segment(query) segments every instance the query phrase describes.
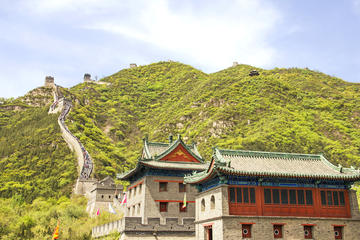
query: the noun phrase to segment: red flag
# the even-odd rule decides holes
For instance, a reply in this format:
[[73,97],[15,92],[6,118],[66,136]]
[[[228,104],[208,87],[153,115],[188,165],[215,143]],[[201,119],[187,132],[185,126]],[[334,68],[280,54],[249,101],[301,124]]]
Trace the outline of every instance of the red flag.
[[52,240],[60,238],[59,237],[59,222],[58,222],[53,234],[52,239]]
[[123,205],[127,203],[127,196],[125,192],[122,200],[121,205]]

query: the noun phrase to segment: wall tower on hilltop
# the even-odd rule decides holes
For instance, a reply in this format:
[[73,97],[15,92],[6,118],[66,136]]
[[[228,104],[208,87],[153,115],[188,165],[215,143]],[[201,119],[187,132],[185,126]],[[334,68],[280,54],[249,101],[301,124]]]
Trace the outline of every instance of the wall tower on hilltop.
[[45,87],[53,87],[54,85],[54,77],[50,76],[46,76],[45,79]]
[[92,81],[91,78],[91,74],[87,73],[85,73],[84,76],[84,82],[88,82]]

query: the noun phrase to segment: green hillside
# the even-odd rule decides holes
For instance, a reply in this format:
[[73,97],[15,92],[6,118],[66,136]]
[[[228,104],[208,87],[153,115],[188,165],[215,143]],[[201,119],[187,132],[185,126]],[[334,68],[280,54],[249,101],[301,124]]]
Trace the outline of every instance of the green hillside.
[[[150,140],[165,142],[169,135],[181,134],[186,142],[196,141],[199,145],[199,151],[209,161],[213,146],[224,148],[305,153],[323,153],[332,163],[360,168],[360,84],[346,82],[340,79],[306,69],[282,69],[264,70],[241,64],[212,74],[207,74],[184,64],[173,62],[161,62],[124,70],[100,80],[111,84],[81,83],[69,89],[61,89],[62,93],[71,100],[74,105],[66,121],[67,126],[81,141],[95,161],[94,177],[100,178],[127,170],[133,166],[140,155],[143,137],[148,134]],[[93,224],[97,224],[105,219],[89,220],[85,210],[85,199],[70,199],[71,191],[77,177],[77,161],[62,138],[57,121],[57,115],[48,115],[47,111],[53,99],[50,88],[38,88],[17,99],[0,99],[0,239],[45,239],[51,234],[57,219],[62,219],[63,239],[90,239],[89,232]],[[259,76],[249,76],[249,72],[254,69],[260,72]]]
[[[70,128],[83,142],[95,160],[97,176],[113,175],[130,167],[135,163],[141,148],[141,139],[148,133],[150,140],[165,141],[169,134],[182,134],[185,140],[198,142],[200,151],[209,161],[211,155],[211,148],[216,145],[223,148],[308,153],[322,153],[335,164],[341,164],[345,166],[360,166],[360,84],[346,82],[340,79],[306,69],[279,69],[267,70],[257,69],[261,75],[250,77],[249,73],[254,67],[241,65],[211,74],[206,74],[187,65],[173,62],[161,62],[153,64],[124,70],[101,80],[110,82],[111,86],[83,83],[72,88],[68,94],[78,101],[67,122]],[[125,167],[115,162],[125,163]]]

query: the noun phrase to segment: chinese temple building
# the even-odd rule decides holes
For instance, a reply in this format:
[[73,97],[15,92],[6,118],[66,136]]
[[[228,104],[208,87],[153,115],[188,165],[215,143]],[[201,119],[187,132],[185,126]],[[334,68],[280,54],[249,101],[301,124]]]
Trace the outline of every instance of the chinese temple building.
[[327,240],[336,239],[346,239],[351,240],[360,239],[360,215],[355,191],[350,189],[353,183],[360,180],[360,171],[353,168],[346,168],[334,166],[322,155],[264,152],[224,150],[215,148],[211,162],[207,170],[189,175],[185,177],[185,183],[195,185],[199,192],[196,196],[195,211],[195,228],[197,240],[252,239],[319,239]]
[[[137,236],[150,236],[154,239],[153,234],[163,239],[174,239],[170,236],[176,236],[176,239],[194,239],[195,235],[194,223],[195,213],[195,194],[197,194],[197,189],[193,186],[183,184],[184,176],[194,172],[207,170],[208,165],[204,161],[197,149],[195,144],[189,145],[185,144],[179,136],[174,142],[171,136],[168,143],[149,142],[147,138],[144,139],[143,146],[142,155],[133,169],[117,177],[119,179],[131,182],[126,191],[127,199],[127,203],[124,217],[121,222],[122,226],[117,229],[127,236],[123,239],[131,239]],[[184,198],[186,204],[184,207]]]

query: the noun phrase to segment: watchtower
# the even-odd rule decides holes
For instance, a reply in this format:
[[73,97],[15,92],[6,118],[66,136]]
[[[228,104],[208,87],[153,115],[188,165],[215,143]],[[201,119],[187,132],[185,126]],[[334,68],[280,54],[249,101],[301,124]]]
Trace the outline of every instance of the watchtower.
[[138,66],[137,65],[136,63],[131,63],[130,66],[130,68],[134,68]]
[[91,215],[95,214],[97,209],[99,209],[103,210],[108,208],[108,204],[109,204],[113,203],[114,199],[119,201],[123,194],[123,186],[121,185],[117,185],[112,178],[108,176],[102,180],[93,183],[93,188],[90,192],[89,199],[87,206],[87,210],[90,214]]
[[50,76],[46,76],[45,81],[45,87],[53,87],[54,85],[54,77]]
[[240,64],[237,63],[239,62],[234,61],[232,67],[234,67]]
[[84,76],[84,82],[87,82],[92,81],[91,78],[91,74],[87,73],[85,73]]

